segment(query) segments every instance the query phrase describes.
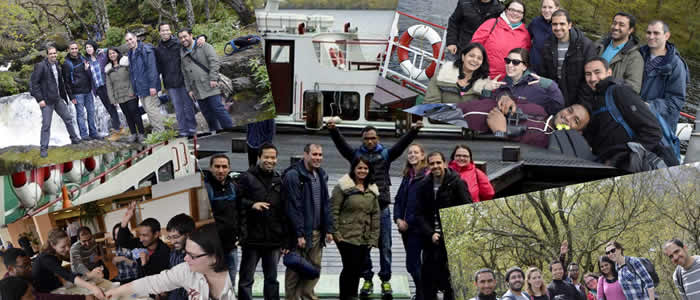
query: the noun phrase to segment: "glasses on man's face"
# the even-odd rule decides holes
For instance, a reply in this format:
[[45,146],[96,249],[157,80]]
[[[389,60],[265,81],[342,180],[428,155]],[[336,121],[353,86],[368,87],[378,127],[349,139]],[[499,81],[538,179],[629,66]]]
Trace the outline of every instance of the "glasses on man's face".
[[524,61],[516,59],[511,59],[506,57],[504,60],[506,65],[511,63],[515,66],[517,66]]
[[612,248],[611,250],[605,251],[605,254],[608,255],[612,253],[615,253],[616,252],[616,248]]
[[186,252],[186,256],[188,256],[194,260],[207,255],[206,253],[197,255],[192,254],[188,252]]
[[508,11],[512,13],[521,15],[525,12],[524,11],[516,10],[517,9],[508,8]]
[[168,235],[167,238],[169,240],[177,240],[181,238],[183,236],[181,235]]

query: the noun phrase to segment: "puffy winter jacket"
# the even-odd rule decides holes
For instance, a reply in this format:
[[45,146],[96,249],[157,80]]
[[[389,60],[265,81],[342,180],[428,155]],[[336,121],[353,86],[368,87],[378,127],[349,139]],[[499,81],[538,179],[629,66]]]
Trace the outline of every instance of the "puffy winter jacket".
[[105,66],[105,78],[108,95],[108,97],[113,104],[124,103],[135,98],[133,91],[133,88],[129,79],[129,62],[128,57],[122,56],[117,67],[116,68],[110,63]]
[[455,67],[453,62],[449,61],[442,66],[437,76],[433,76],[430,81],[423,103],[456,103],[465,101],[469,101],[474,99],[478,99],[484,87],[488,81],[487,78],[475,80],[466,92],[462,92],[457,83],[459,75],[459,70]]
[[[241,200],[241,244],[244,246],[267,247],[286,247],[289,226],[286,214],[286,205],[281,196],[281,189],[282,181],[279,173],[275,171],[267,174],[257,166],[253,166],[246,172],[241,177],[238,182],[238,196]],[[262,211],[255,210],[251,207],[257,202],[262,202],[269,203],[269,209]]]
[[562,67],[562,76],[558,77],[557,71],[558,55],[558,40],[553,35],[546,41],[542,51],[543,65],[542,71],[539,75],[556,80],[565,100],[565,106],[569,106],[580,102],[591,94],[591,90],[586,86],[584,74],[584,65],[586,60],[596,56],[596,52],[595,45],[577,28],[573,27],[570,31],[570,38],[569,47],[564,59]]
[[490,68],[490,77],[493,78],[497,75],[501,75],[501,79],[505,77],[505,64],[504,59],[513,48],[524,48],[529,50],[531,46],[531,38],[529,33],[526,28],[524,23],[514,29],[510,25],[510,23],[503,12],[498,18],[489,19],[481,25],[473,35],[472,42],[478,42],[485,46]]
[[448,166],[459,174],[461,179],[465,182],[471,196],[472,202],[479,202],[482,200],[491,200],[495,193],[488,177],[484,172],[477,168],[472,161],[464,166],[459,166],[456,161],[451,161]]
[[334,188],[332,192],[331,205],[331,212],[335,226],[334,238],[337,242],[342,241],[356,246],[367,245],[374,247],[378,247],[379,233],[379,220],[380,212],[377,198],[380,194],[376,184],[371,184],[364,191],[360,191],[356,186],[352,178],[347,174],[338,180],[338,184]]
[[[644,72],[644,76],[641,93],[642,99],[650,104],[651,108],[658,112],[675,133],[679,118],[679,114],[685,102],[687,87],[690,80],[688,67],[672,43],[667,42],[666,47],[667,52],[657,67]],[[646,65],[649,61],[651,56],[649,47],[645,45],[640,50]]]
[[481,95],[492,98],[498,100],[501,95],[508,93],[514,98],[524,99],[531,103],[542,106],[548,114],[553,115],[564,107],[564,99],[561,91],[556,83],[548,78],[540,77],[539,83],[531,84],[531,82],[539,80],[532,76],[529,71],[525,71],[518,82],[514,83],[510,77],[506,77],[503,81],[507,83],[494,91],[484,90]]
[[493,0],[484,8],[479,4],[480,0],[458,0],[456,9],[453,12],[449,19],[446,40],[446,45],[457,45],[459,49],[463,49],[472,39],[472,37],[479,26],[486,20],[497,17],[504,9],[503,4],[497,0]]
[[[636,93],[640,93],[642,84],[644,68],[644,61],[639,51],[639,42],[637,36],[631,36],[626,44],[613,58],[609,63],[610,67],[612,70],[612,77],[618,78],[624,80],[625,84],[629,85]],[[596,47],[598,55],[602,55],[611,41],[611,37],[608,36],[597,43]]]

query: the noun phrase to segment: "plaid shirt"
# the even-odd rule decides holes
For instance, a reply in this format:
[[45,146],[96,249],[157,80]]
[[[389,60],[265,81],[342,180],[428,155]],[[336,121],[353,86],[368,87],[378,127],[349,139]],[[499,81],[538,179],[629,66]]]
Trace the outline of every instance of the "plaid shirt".
[[131,279],[137,279],[143,277],[141,270],[139,266],[138,259],[133,258],[131,250],[119,247],[118,247],[116,251],[116,256],[122,256],[137,262],[136,264],[130,264],[127,262],[121,262],[117,263],[118,273],[115,279],[121,281]]
[[626,300],[649,300],[649,297],[647,287],[654,287],[653,282],[651,277],[639,259],[635,257],[629,257],[625,256],[625,263],[620,269],[620,265],[615,265],[618,272],[618,279],[624,293]]
[[[170,251],[170,256],[169,260],[170,264],[170,269],[177,265],[184,262],[185,252],[183,251],[179,251],[174,249]],[[169,292],[167,300],[187,300],[188,296],[186,290],[183,288],[179,288]]]
[[91,61],[93,60],[88,59],[91,70],[93,82],[95,88],[105,85],[105,80],[104,80],[102,67],[100,64],[99,60]]

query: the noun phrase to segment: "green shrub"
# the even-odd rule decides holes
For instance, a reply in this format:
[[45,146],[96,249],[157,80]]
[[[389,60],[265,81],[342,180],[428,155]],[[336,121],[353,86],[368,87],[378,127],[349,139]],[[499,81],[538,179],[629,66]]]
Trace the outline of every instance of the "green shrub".
[[15,72],[0,72],[0,97],[2,97],[16,94],[20,92],[20,86],[15,82],[14,77],[18,74]]
[[195,24],[192,30],[195,36],[202,34],[206,35],[208,39],[207,42],[213,45],[222,43],[224,44],[233,39],[241,35],[241,31],[237,29],[239,24],[237,18],[231,17],[226,19],[216,22],[205,24]]
[[116,47],[124,43],[124,36],[126,32],[125,29],[118,27],[113,26],[106,30],[106,37],[101,46],[104,47]]

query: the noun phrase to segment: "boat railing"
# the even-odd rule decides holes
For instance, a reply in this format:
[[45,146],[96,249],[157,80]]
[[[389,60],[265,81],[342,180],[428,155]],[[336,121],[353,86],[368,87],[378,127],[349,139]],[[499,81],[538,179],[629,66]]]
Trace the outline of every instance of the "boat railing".
[[[365,38],[361,39],[355,38],[350,39],[321,40],[313,40],[314,48],[317,60],[321,64],[331,65],[345,71],[365,71],[378,70],[381,62],[379,58],[384,50],[387,46],[387,41],[383,39],[375,39]],[[373,58],[366,56],[376,54]]]
[[[394,79],[400,81],[402,85],[409,87],[420,92],[425,93],[427,85],[414,78],[402,72],[391,70],[389,66],[393,53],[398,53],[398,49],[403,49],[413,54],[411,61],[416,68],[423,69],[434,62],[437,64],[434,75],[438,73],[440,68],[445,62],[442,58],[445,51],[445,44],[447,32],[447,28],[445,27],[417,17],[401,11],[397,11],[393,19],[392,28],[388,42],[388,46],[385,53],[380,71],[380,76],[389,79]],[[412,45],[406,46],[400,44],[399,38],[400,34],[398,31],[398,21],[401,16],[404,16],[424,24],[442,31],[442,42],[437,59],[433,57],[433,53]]]

